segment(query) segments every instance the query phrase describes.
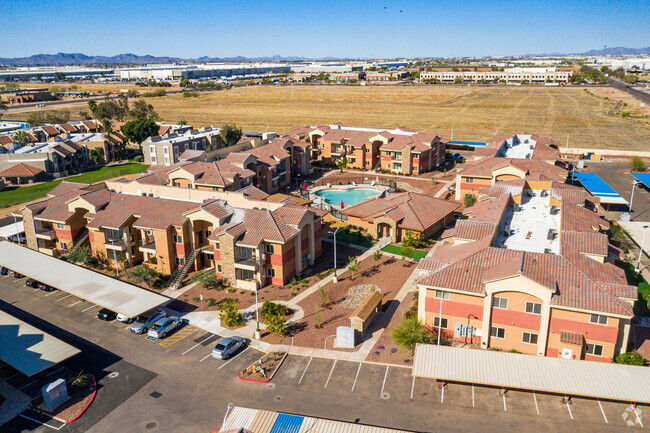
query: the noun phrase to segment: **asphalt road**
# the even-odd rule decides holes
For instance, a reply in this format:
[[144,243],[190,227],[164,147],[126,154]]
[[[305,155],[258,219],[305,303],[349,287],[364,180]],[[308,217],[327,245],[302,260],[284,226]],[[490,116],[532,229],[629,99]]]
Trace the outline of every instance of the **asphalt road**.
[[608,85],[622,91],[627,93],[645,103],[650,105],[650,94],[637,90],[633,88],[629,85],[627,83],[616,80],[611,79],[608,81]]
[[[80,420],[60,428],[65,432],[210,432],[219,428],[229,402],[242,406],[424,432],[454,432],[479,431],[502,432],[541,431],[619,431],[641,427],[644,412],[650,413],[650,408],[637,407],[638,421],[630,406],[622,403],[573,398],[568,406],[559,396],[509,390],[504,397],[499,389],[459,384],[448,384],[442,389],[438,381],[412,377],[410,368],[295,356],[290,355],[272,380],[264,385],[237,380],[237,373],[260,357],[261,353],[249,347],[227,361],[214,360],[210,355],[211,348],[220,337],[188,325],[161,341],[152,341],[129,333],[124,323],[100,321],[95,317],[98,307],[62,292],[47,293],[26,287],[23,280],[0,276],[0,306],[82,349],[84,353],[63,363],[70,370],[92,372],[101,380],[96,400]],[[60,425],[45,426],[21,417],[3,428],[3,432],[49,432]]]

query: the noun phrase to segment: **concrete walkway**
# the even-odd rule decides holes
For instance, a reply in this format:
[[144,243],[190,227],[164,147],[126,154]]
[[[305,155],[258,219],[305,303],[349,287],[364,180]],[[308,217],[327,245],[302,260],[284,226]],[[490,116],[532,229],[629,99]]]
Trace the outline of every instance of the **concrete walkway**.
[[455,184],[455,180],[452,180],[448,181],[437,181],[446,185],[439,191],[434,195],[435,198],[439,198],[444,194],[448,192],[449,192],[447,188],[452,185]]

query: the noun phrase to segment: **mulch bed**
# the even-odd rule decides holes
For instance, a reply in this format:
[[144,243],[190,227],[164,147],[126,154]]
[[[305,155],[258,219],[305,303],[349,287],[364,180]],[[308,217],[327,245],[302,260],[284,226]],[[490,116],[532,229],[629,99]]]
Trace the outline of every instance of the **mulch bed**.
[[[238,374],[238,378],[242,380],[261,383],[265,383],[271,380],[283,362],[286,357],[286,352],[273,352],[265,355],[261,359],[262,361],[260,365],[256,363],[246,368],[240,373]],[[259,366],[263,367],[265,376],[256,370],[256,366]]]
[[[364,284],[375,284],[380,292],[384,295],[383,302],[385,303],[393,299],[413,271],[415,264],[391,257],[384,256],[376,268],[373,267],[374,261],[371,256],[360,263],[360,271],[356,273],[353,281],[348,271],[339,276],[339,283],[331,282],[323,287],[327,295],[329,306],[320,310],[320,318],[323,328],[316,328],[315,307],[321,303],[321,297],[318,291],[309,296],[299,303],[305,313],[305,317],[293,325],[288,336],[284,337],[279,337],[272,335],[263,335],[261,340],[276,344],[293,344],[299,346],[318,348],[325,348],[325,340],[329,337],[335,335],[337,326],[350,326],[349,317],[354,310],[343,307],[335,303],[345,298],[351,287]],[[333,339],[329,338],[327,348],[332,348]]]
[[411,307],[417,298],[417,290],[409,293],[401,304],[400,304],[388,326],[384,331],[370,352],[366,360],[369,361],[395,364],[406,365],[412,365],[413,357],[409,350],[396,345],[391,335],[394,328],[404,317]]
[[[94,397],[94,390],[90,390],[90,386],[84,390],[70,392],[70,399],[62,404],[51,413],[50,414],[53,418],[63,422],[69,423],[76,419],[88,405]],[[92,384],[92,378],[91,380],[91,386]]]

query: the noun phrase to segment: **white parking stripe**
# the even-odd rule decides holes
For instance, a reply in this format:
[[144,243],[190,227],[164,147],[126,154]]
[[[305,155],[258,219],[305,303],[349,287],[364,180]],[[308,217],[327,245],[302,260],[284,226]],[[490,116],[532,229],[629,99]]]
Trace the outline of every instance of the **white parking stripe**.
[[211,353],[210,353],[207,355],[198,362],[202,362],[209,357],[211,357]]
[[[230,358],[229,360],[224,363],[220,366],[219,365],[218,370],[222,368],[232,361],[235,358]],[[244,353],[249,347],[248,345],[240,354]]]
[[503,403],[504,411],[507,411],[506,404],[505,396],[505,392],[502,392]]
[[352,388],[351,387],[351,392],[353,392],[357,381],[362,364],[360,361],[359,365]]
[[49,293],[44,296],[45,297],[52,295],[58,292],[56,289],[55,291],[53,291]]
[[444,403],[444,392],[445,386],[444,382],[443,382],[441,390],[441,403]]
[[38,288],[36,288],[32,290],[35,292],[41,290]]
[[71,294],[68,295],[63,297],[57,300],[57,302],[61,301],[73,295]]
[[327,380],[325,386],[324,384],[324,388],[327,388],[327,386],[329,382],[335,367],[337,362],[337,360],[335,360],[333,364]]
[[388,372],[389,370],[389,366],[387,366],[383,382],[382,387],[380,394],[380,398],[383,394]]
[[211,338],[217,334],[210,333],[210,335],[206,338],[202,340],[194,346],[182,353],[182,355],[184,355],[200,345]]
[[533,391],[534,400],[537,413],[539,416],[539,410],[537,401],[535,392]]
[[475,401],[474,390],[474,386],[472,383],[471,387],[472,385],[472,407],[475,407]]
[[639,424],[642,428],[644,427],[642,422],[636,409],[633,405],[632,405],[634,412],[636,416],[637,420]]
[[570,416],[572,420],[574,419],[570,408],[569,403],[568,401],[565,401],[566,406],[568,410]]
[[93,308],[97,307],[97,305],[92,305],[92,306],[87,308],[81,311],[84,312]]
[[57,427],[52,426],[48,424],[29,417],[22,414],[18,414],[22,417],[32,421],[48,427],[54,430],[59,430],[63,427],[67,425],[68,424],[62,424],[61,426]]
[[597,399],[598,404],[600,408],[602,414],[604,418],[606,423],[608,423],[608,421],[603,409],[603,408],[599,399]]
[[311,356],[306,367],[302,374],[300,379],[298,383],[298,386],[301,383],[308,368],[312,360],[312,358]]
[[80,300],[70,305],[69,307],[71,307],[80,303],[84,301],[82,300]]
[[411,395],[410,394],[410,399],[413,400],[414,387],[415,383],[416,376],[413,376],[412,384]]

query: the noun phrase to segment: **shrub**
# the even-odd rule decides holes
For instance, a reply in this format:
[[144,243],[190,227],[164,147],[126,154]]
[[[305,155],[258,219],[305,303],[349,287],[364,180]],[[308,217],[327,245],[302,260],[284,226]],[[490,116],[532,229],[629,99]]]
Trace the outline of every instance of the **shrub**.
[[143,155],[138,155],[134,157],[134,162],[143,162],[144,158],[143,159]]
[[146,265],[142,265],[129,270],[127,273],[130,279],[137,284],[146,283],[149,287],[153,287],[155,281],[159,279],[162,275],[154,269]]
[[191,278],[191,281],[199,283],[203,285],[207,290],[213,289],[222,284],[222,282],[216,275],[214,271],[208,270],[194,274]]
[[183,97],[186,98],[192,97],[195,98],[199,97],[199,92],[197,91],[184,91],[183,93]]
[[274,314],[269,316],[265,319],[266,327],[267,331],[268,331],[279,336],[284,336],[287,332],[287,326],[284,320],[284,315],[278,314]]
[[263,304],[259,311],[261,318],[266,322],[271,316],[275,316],[277,315],[283,318],[289,311],[285,305],[273,303],[273,302],[266,300]]
[[237,307],[234,303],[224,303],[225,300],[220,303],[220,313],[219,317],[224,323],[228,327],[236,327],[243,326],[245,323],[243,319],[243,315],[239,311]]
[[417,317],[409,317],[401,320],[394,329],[392,333],[392,337],[396,345],[409,349],[413,354],[416,344],[426,344],[433,341],[433,337],[425,328],[424,324],[419,321]]
[[70,385],[73,390],[82,390],[88,387],[90,383],[90,381],[89,377],[81,372],[76,376],[76,377],[71,380]]
[[645,171],[645,163],[643,159],[637,156],[636,156],[632,158],[631,163],[632,170],[636,172],[640,172]]
[[633,352],[622,353],[615,357],[615,363],[622,364],[630,365],[643,366],[645,361],[643,357],[639,353],[631,351]]
[[476,204],[477,199],[476,198],[474,195],[466,195],[464,199],[464,204],[467,209],[475,204]]

